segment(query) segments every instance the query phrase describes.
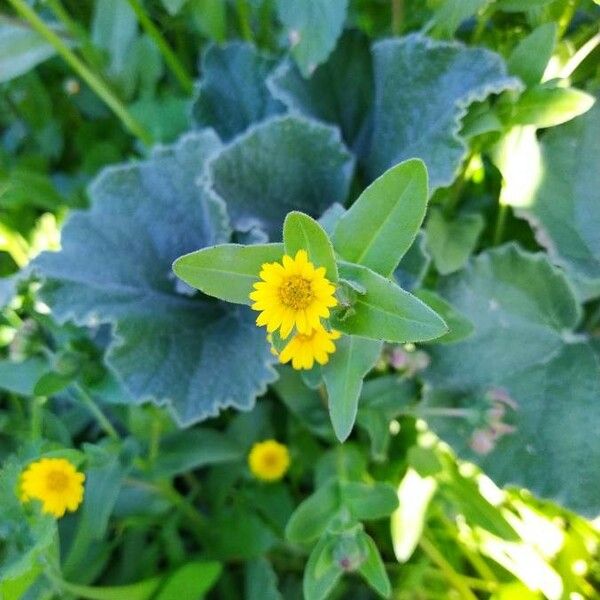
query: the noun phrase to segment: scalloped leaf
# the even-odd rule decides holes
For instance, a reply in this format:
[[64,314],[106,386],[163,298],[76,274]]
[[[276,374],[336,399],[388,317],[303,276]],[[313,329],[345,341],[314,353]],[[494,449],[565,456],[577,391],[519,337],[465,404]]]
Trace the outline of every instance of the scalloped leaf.
[[483,100],[491,94],[510,89],[520,89],[521,85],[518,80],[507,75],[506,68],[500,56],[484,48],[469,48],[458,43],[437,42],[416,33],[403,38],[388,39],[373,45],[375,92],[373,123],[373,133],[369,150],[363,160],[370,178],[374,179],[390,167],[408,158],[421,158],[426,164],[429,174],[431,190],[451,184],[466,152],[466,144],[459,136],[460,122],[470,102]]
[[230,406],[240,409],[251,409],[255,399],[276,376],[268,346],[249,309],[214,302],[203,296],[193,297],[171,273],[171,264],[179,255],[227,240],[230,232],[222,204],[196,184],[204,163],[221,145],[213,131],[207,130],[186,136],[175,146],[158,149],[147,161],[106,169],[90,187],[92,209],[73,213],[63,231],[63,250],[59,253],[45,253],[36,260],[35,267],[47,280],[41,294],[60,321],[72,319],[81,324],[108,322],[114,324],[114,339],[107,353],[107,362],[117,375],[134,402],[152,401],[158,404],[168,404],[179,424],[187,425],[217,414],[220,409]]
[[[581,297],[587,299],[600,295],[600,186],[600,103],[597,103],[588,113],[548,132],[541,140],[541,178],[517,210],[517,214],[530,222],[535,230],[538,242],[546,248],[554,261],[565,269],[575,284]],[[515,173],[517,180],[523,176]]]
[[545,255],[525,253],[512,244],[480,255],[461,272],[444,280],[441,291],[448,300],[474,323],[476,331],[467,339],[451,346],[431,347],[431,366],[425,374],[430,386],[426,399],[427,405],[471,409],[481,396],[493,388],[503,388],[517,404],[516,410],[506,410],[504,421],[517,429],[502,436],[488,454],[476,453],[470,447],[475,426],[467,419],[429,418],[429,424],[463,456],[480,464],[485,471],[500,484],[527,487],[540,496],[554,500],[587,515],[597,514],[600,509],[600,491],[597,485],[597,473],[600,468],[600,445],[596,432],[600,414],[600,365],[586,338],[572,332],[581,318],[581,310],[563,273],[552,267]]
[[251,125],[284,110],[283,105],[271,95],[265,82],[266,77],[276,64],[274,59],[261,53],[251,44],[240,42],[231,42],[223,46],[210,45],[203,54],[200,67],[202,78],[197,88],[191,112],[193,122],[199,127],[213,127],[223,140],[229,140],[245,130]]
[[[340,127],[344,141],[353,149],[360,147],[365,141],[368,131],[368,123],[373,97],[373,83],[372,62],[369,39],[360,32],[353,30],[344,33],[326,63],[318,67],[308,79],[304,78],[298,68],[289,60],[282,61],[266,82],[273,96],[281,101],[291,111],[300,113]],[[347,93],[347,89],[353,89],[352,94]]]
[[207,183],[216,197],[226,200],[228,211],[234,228],[241,231],[248,231],[254,228],[264,229],[271,240],[278,241],[282,238],[282,224],[287,213],[291,210],[298,210],[314,217],[318,216],[335,202],[342,204],[346,201],[355,161],[341,141],[337,129],[299,116],[285,116],[272,118],[252,128],[245,134],[237,138],[213,159],[208,165]]
[[348,0],[311,0],[311,2],[299,2],[295,0],[277,0],[277,14],[287,31],[291,47],[291,53],[304,76],[309,76],[319,64],[325,61],[334,48],[337,40],[342,32],[348,6]]

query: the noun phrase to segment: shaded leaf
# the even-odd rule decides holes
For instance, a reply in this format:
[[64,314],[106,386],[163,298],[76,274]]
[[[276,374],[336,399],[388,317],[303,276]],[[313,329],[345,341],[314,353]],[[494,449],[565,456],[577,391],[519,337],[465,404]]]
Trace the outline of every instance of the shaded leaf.
[[517,76],[528,86],[532,86],[540,82],[553,51],[556,39],[557,31],[557,25],[554,23],[546,23],[539,26],[528,35],[520,41],[512,51],[507,62],[507,66],[510,74]]

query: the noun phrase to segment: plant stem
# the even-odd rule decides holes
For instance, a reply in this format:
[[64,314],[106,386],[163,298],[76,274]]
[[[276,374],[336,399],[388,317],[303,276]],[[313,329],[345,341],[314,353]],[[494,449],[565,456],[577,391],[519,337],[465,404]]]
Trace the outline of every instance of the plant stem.
[[508,205],[503,203],[499,203],[499,206],[494,234],[493,243],[495,245],[499,245],[502,240],[504,232],[508,210]]
[[130,113],[125,106],[108,87],[105,82],[101,79],[84,64],[63,41],[36,13],[24,0],[8,0],[15,10],[46,40],[69,65],[109,107],[121,121],[126,128],[148,146],[152,144],[153,138]]
[[139,0],[127,0],[135,14],[140,24],[144,30],[154,42],[163,56],[165,62],[176,78],[186,94],[191,94],[193,90],[193,81],[164,37],[158,28],[152,21],[147,14]]
[[477,600],[476,596],[474,595],[462,576],[457,573],[449,562],[444,557],[438,549],[430,542],[426,536],[422,536],[419,544],[424,553],[428,556],[431,561],[436,564],[449,583],[454,586],[464,600]]
[[236,4],[239,21],[241,32],[243,39],[249,42],[253,42],[253,34],[252,29],[250,23],[250,8],[247,0],[236,0]]
[[42,407],[46,400],[44,397],[36,397],[31,398],[32,405],[31,403],[30,432],[32,440],[38,440],[42,434]]
[[113,439],[118,440],[119,436],[116,430],[108,419],[97,405],[93,398],[88,393],[79,383],[75,383],[74,388],[77,392],[82,402],[98,422],[105,433]]
[[392,8],[392,22],[391,26],[393,35],[397,36],[401,34],[403,25],[404,15],[404,0],[391,0]]

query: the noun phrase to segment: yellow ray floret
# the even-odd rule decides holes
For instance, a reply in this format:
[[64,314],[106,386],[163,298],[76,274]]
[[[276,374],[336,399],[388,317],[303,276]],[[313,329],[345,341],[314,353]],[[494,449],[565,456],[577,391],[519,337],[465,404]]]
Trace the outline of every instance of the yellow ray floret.
[[328,331],[321,326],[317,327],[308,334],[297,333],[281,352],[279,356],[280,362],[285,363],[292,361],[292,367],[295,369],[311,369],[315,361],[322,365],[326,364],[329,360],[329,354],[332,354],[336,349],[334,341],[339,338],[341,334],[336,330]]
[[280,328],[280,334],[285,340],[295,326],[300,333],[309,333],[312,329],[320,326],[320,319],[329,317],[330,313],[329,309],[337,305],[337,301],[334,296],[335,287],[325,276],[325,267],[316,268],[309,260],[305,250],[299,250],[294,259],[287,255],[283,256],[282,262],[263,263],[260,274],[261,281],[254,284],[254,291],[250,293],[250,299],[254,302],[251,308],[261,312],[256,321],[258,326],[266,326],[269,333],[273,332]]
[[248,456],[248,462],[250,470],[255,477],[264,481],[276,481],[282,478],[288,470],[290,463],[290,458],[288,448],[284,445],[272,439],[254,444]]
[[20,479],[20,498],[23,503],[32,500],[39,500],[42,504],[42,511],[59,518],[65,514],[66,510],[75,511],[82,502],[84,492],[83,483],[86,476],[76,470],[75,466],[65,459],[59,458],[44,458],[30,464],[22,473]]

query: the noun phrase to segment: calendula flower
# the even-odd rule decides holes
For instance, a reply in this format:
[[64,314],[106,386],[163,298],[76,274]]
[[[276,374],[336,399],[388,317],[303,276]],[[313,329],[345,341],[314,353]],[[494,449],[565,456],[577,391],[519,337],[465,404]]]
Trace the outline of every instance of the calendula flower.
[[83,485],[85,476],[76,469],[68,460],[60,458],[44,458],[30,464],[22,473],[20,479],[20,498],[23,503],[32,500],[39,500],[42,504],[42,511],[59,518],[65,514],[66,510],[75,511],[82,502],[84,490]]
[[250,299],[254,301],[251,308],[261,312],[256,321],[258,326],[266,326],[269,334],[280,328],[280,334],[283,339],[287,338],[295,325],[299,333],[307,333],[320,326],[320,319],[329,317],[330,313],[329,309],[337,304],[334,294],[336,288],[325,276],[325,267],[316,268],[308,259],[306,251],[300,249],[293,258],[287,255],[283,256],[282,262],[263,263],[260,274],[261,281],[254,284],[254,291],[250,293]]
[[248,465],[253,475],[260,480],[271,482],[276,481],[282,478],[288,470],[290,463],[290,458],[288,448],[284,445],[276,441],[271,439],[254,444],[248,456]]
[[332,354],[336,349],[334,341],[340,337],[340,333],[334,330],[328,331],[321,326],[319,326],[307,334],[297,333],[280,353],[279,358],[281,363],[286,363],[292,360],[292,367],[297,370],[304,369],[311,369],[315,361],[322,365],[326,364],[329,360],[329,354]]

